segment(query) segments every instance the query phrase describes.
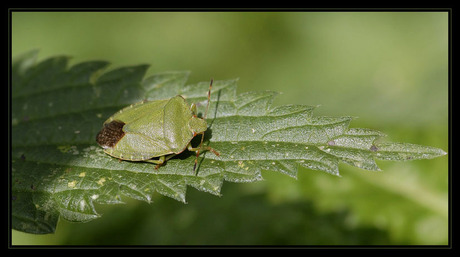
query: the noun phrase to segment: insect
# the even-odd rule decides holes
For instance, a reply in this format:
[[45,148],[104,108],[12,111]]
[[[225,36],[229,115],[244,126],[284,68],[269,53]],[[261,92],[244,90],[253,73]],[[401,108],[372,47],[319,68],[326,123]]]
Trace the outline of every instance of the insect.
[[[178,95],[169,99],[149,101],[145,100],[131,105],[119,111],[110,117],[104,122],[103,127],[97,135],[96,138],[97,143],[103,148],[105,153],[121,160],[150,162],[156,164],[155,169],[157,169],[168,160],[187,149],[196,152],[196,156],[193,170],[196,170],[197,162],[200,151],[207,150],[213,152],[216,156],[220,155],[217,151],[208,146],[202,146],[205,132],[207,128],[206,118],[209,107],[210,98],[213,81],[211,78],[208,94],[206,110],[203,118],[197,117],[197,109],[195,104],[189,106],[184,97]],[[201,142],[199,147],[194,148],[190,142],[196,136],[201,134]]]

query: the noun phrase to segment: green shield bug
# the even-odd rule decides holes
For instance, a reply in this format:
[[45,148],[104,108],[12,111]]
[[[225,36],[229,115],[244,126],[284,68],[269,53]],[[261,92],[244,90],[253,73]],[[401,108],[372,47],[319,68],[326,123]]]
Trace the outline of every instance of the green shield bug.
[[[155,168],[157,169],[165,162],[186,149],[197,152],[194,167],[195,171],[199,154],[201,150],[208,150],[219,156],[218,152],[208,146],[204,147],[202,145],[205,131],[207,130],[206,116],[208,111],[213,80],[211,80],[208,93],[207,107],[203,118],[197,117],[196,108],[195,104],[189,106],[184,97],[178,95],[169,99],[149,101],[145,100],[131,105],[119,111],[110,117],[104,122],[103,127],[97,135],[96,138],[97,143],[103,148],[105,153],[121,160],[150,162],[156,164]],[[202,135],[200,146],[196,148],[192,147],[191,140],[200,133]]]

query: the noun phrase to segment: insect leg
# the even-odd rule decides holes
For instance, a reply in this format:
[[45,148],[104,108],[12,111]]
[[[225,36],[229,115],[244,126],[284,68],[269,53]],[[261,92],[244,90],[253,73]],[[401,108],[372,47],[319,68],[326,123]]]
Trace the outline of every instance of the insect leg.
[[197,153],[197,157],[200,153],[200,151],[210,151],[217,156],[220,156],[220,153],[214,149],[208,146],[204,146],[193,148],[190,143],[187,148],[189,151],[193,151]]
[[162,164],[176,155],[177,154],[170,154],[172,155],[164,156],[160,156],[158,160],[145,160],[145,162],[147,162],[157,164],[155,167],[155,169],[158,169]]
[[200,146],[201,147],[193,148],[190,142],[188,146],[187,145],[187,150],[196,152],[196,156],[193,171],[195,172],[197,164],[200,151],[205,150],[210,151],[216,155],[216,156],[220,156],[220,153],[218,152],[214,149],[208,146],[201,146],[201,143]]

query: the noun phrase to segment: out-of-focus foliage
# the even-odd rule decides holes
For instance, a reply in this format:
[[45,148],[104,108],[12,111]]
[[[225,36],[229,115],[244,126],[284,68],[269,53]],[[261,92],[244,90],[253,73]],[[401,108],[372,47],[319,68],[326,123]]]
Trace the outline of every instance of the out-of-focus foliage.
[[[146,75],[168,70],[193,70],[188,80],[193,83],[211,78],[226,79],[239,77],[239,92],[258,90],[282,91],[275,104],[293,104],[320,105],[317,115],[352,115],[360,117],[354,123],[356,127],[367,127],[386,132],[392,141],[401,141],[447,149],[448,14],[444,12],[367,12],[224,13],[106,13],[12,12],[12,56],[34,48],[40,49],[40,57],[67,54],[75,56],[72,62],[102,59],[121,66],[143,63],[152,64]],[[104,207],[101,212],[105,218],[81,226],[67,223],[54,235],[36,237],[13,231],[13,244],[44,244],[83,243],[84,234],[101,235],[92,239],[93,244],[154,243],[171,244],[242,243],[272,244],[446,244],[448,239],[448,169],[446,156],[437,159],[403,163],[377,162],[383,172],[370,173],[342,164],[340,178],[306,169],[298,172],[298,180],[272,173],[263,173],[265,181],[246,185],[223,184],[223,197],[219,199],[190,189],[189,196],[208,200],[194,201],[197,207],[192,208],[192,200],[185,206],[169,199],[159,198],[151,205],[128,201],[126,206]],[[257,230],[256,226],[267,232],[244,241]],[[121,238],[111,240],[103,235],[119,234]],[[242,192],[236,201],[233,191]],[[241,217],[251,217],[250,225]],[[293,224],[283,225],[291,220]]]

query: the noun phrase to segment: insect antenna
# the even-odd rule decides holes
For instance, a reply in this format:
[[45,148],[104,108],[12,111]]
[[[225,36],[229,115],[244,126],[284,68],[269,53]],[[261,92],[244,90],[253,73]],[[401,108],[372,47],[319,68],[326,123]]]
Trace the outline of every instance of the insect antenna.
[[[206,120],[207,115],[209,107],[210,101],[211,92],[213,83],[213,78],[211,78],[210,84],[208,92],[207,100],[207,104],[205,112],[203,119]],[[201,150],[204,138],[204,133],[203,131],[200,144],[198,149],[196,152],[196,157],[193,170],[195,174],[195,172],[196,168],[200,151]]]
[[206,119],[209,107],[211,94],[212,87],[213,83],[213,79],[211,77],[211,80],[208,92],[207,104],[204,116],[204,119]]

